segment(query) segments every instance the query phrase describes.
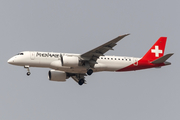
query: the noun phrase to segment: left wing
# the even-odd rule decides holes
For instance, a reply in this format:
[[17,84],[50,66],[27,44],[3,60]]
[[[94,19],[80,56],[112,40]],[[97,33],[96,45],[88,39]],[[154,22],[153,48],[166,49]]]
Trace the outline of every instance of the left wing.
[[95,66],[93,65],[96,64],[96,60],[100,57],[98,56],[103,56],[104,54],[105,53],[110,50],[113,50],[113,47],[117,45],[116,43],[126,36],[130,34],[124,34],[126,35],[122,35],[104,44],[96,48],[85,53],[81,55],[82,60],[87,61],[88,61],[91,67]]

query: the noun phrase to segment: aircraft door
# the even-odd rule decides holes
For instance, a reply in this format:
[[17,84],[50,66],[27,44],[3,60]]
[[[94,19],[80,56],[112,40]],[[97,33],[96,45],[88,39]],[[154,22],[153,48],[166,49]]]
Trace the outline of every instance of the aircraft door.
[[34,60],[35,58],[35,52],[30,52],[30,56],[31,60]]

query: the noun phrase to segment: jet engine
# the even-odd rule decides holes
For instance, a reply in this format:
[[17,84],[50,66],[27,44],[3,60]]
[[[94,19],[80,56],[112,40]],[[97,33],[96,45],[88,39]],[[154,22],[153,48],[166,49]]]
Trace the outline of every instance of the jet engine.
[[68,77],[66,73],[62,71],[52,70],[50,70],[48,74],[48,76],[49,80],[54,81],[58,81],[65,82]]
[[63,56],[63,66],[74,67],[80,66],[79,65],[79,58],[75,56]]

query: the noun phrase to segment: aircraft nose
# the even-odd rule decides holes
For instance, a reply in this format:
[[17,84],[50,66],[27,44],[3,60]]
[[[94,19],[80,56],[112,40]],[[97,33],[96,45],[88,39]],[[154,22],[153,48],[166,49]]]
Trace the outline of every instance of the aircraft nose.
[[14,58],[10,58],[7,62],[10,64],[13,64],[14,62]]

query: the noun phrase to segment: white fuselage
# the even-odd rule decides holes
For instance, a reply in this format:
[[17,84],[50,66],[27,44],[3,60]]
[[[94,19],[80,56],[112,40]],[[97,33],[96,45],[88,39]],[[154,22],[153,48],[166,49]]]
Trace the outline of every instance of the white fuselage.
[[[21,66],[36,67],[40,67],[49,68],[53,69],[67,72],[72,73],[86,73],[87,71],[87,70],[86,66],[63,66],[61,62],[60,54],[63,56],[71,56],[80,57],[80,54],[61,53],[47,52],[46,52],[27,51],[23,52],[22,52],[17,55],[13,57],[8,60],[8,63],[15,65]],[[97,60],[95,65],[94,68],[92,68],[94,72],[105,71],[116,71],[126,67],[132,64],[136,65],[138,60],[140,60],[140,58],[129,57],[115,56],[100,56]]]
[[20,66],[24,66],[27,70],[28,77],[31,73],[29,68],[32,67],[40,67],[49,68],[53,70],[49,70],[48,75],[49,80],[54,81],[65,81],[70,77],[74,80],[80,85],[82,85],[86,83],[85,78],[85,76],[90,75],[94,72],[107,71],[118,71],[116,72],[125,71],[132,71],[151,68],[159,68],[162,66],[170,65],[171,63],[165,61],[174,54],[171,53],[164,56],[164,51],[167,37],[160,37],[155,43],[142,58],[129,57],[121,56],[104,56],[105,53],[110,50],[113,50],[113,47],[117,45],[116,43],[129,34],[125,34],[125,35],[118,36],[118,37],[103,44],[89,51],[82,54],[60,53],[48,52],[28,51],[22,52],[9,59],[7,63]]

